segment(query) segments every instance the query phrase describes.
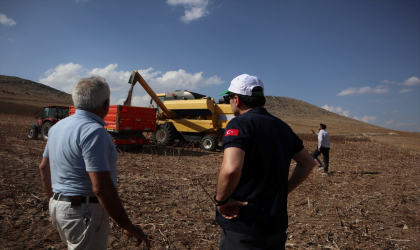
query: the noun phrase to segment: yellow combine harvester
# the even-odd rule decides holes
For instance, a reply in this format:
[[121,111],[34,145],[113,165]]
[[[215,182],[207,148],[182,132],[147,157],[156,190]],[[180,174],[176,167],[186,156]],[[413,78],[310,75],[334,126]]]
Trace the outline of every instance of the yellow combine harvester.
[[[158,107],[156,115],[156,129],[152,141],[157,145],[171,145],[176,139],[191,142],[200,142],[201,147],[205,150],[214,151],[220,142],[227,124],[233,116],[230,105],[221,103],[215,103],[214,99],[194,92],[177,90],[177,91],[159,94],[155,94],[146,82],[137,71],[132,71],[129,82],[133,88],[136,82],[140,84],[152,98],[151,105],[153,100]],[[131,100],[132,88],[127,99]]]

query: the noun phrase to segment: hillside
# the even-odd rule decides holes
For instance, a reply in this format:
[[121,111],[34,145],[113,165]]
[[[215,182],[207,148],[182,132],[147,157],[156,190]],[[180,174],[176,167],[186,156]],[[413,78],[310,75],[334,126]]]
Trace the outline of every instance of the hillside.
[[35,115],[35,109],[47,105],[72,105],[71,95],[42,84],[16,77],[0,75],[0,113],[23,115],[28,115],[32,116]]
[[[396,145],[412,147],[419,147],[420,143],[420,133],[396,131],[376,126],[339,115],[300,100],[286,97],[267,96],[266,108],[272,114],[280,118],[291,126],[294,131],[299,134],[309,134],[311,129],[316,130],[321,122],[327,125],[327,130],[333,135],[360,136],[368,136],[374,140],[381,142],[389,142]],[[72,105],[71,95],[42,84],[16,77],[0,75],[0,114],[14,114],[28,116],[34,116],[36,108],[50,104],[55,105]]]

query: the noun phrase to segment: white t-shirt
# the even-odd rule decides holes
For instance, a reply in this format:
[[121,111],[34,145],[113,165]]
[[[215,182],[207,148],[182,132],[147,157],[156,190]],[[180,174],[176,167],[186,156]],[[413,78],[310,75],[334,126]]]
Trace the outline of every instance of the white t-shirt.
[[330,139],[329,132],[327,132],[327,131],[323,129],[318,132],[320,133],[316,133],[314,134],[318,135],[318,148],[324,147],[325,148],[330,148]]

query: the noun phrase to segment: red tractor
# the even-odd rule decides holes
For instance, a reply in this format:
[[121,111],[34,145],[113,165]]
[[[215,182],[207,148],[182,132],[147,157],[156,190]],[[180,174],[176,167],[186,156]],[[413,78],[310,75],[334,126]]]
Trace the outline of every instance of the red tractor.
[[[39,134],[41,134],[43,139],[46,140],[48,139],[48,132],[51,127],[59,121],[69,116],[69,106],[55,106],[49,105],[44,107],[43,107],[40,119],[38,120],[38,124],[33,124],[29,126],[28,133],[28,138],[33,139],[37,139]],[[37,115],[39,112],[39,108],[36,111]],[[38,119],[38,116],[35,118]]]

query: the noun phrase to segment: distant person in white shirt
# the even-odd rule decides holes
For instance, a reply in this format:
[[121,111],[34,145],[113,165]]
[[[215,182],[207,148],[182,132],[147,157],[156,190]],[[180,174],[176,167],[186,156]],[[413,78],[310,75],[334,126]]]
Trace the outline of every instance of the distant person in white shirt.
[[318,158],[318,157],[322,152],[324,164],[323,171],[324,169],[323,174],[328,175],[329,158],[330,144],[330,139],[329,132],[326,131],[326,125],[324,124],[320,124],[319,129],[319,133],[315,133],[315,131],[311,130],[313,134],[317,135],[318,137],[318,144],[317,148],[314,152],[313,154],[313,158],[318,160],[318,162],[320,162]]

